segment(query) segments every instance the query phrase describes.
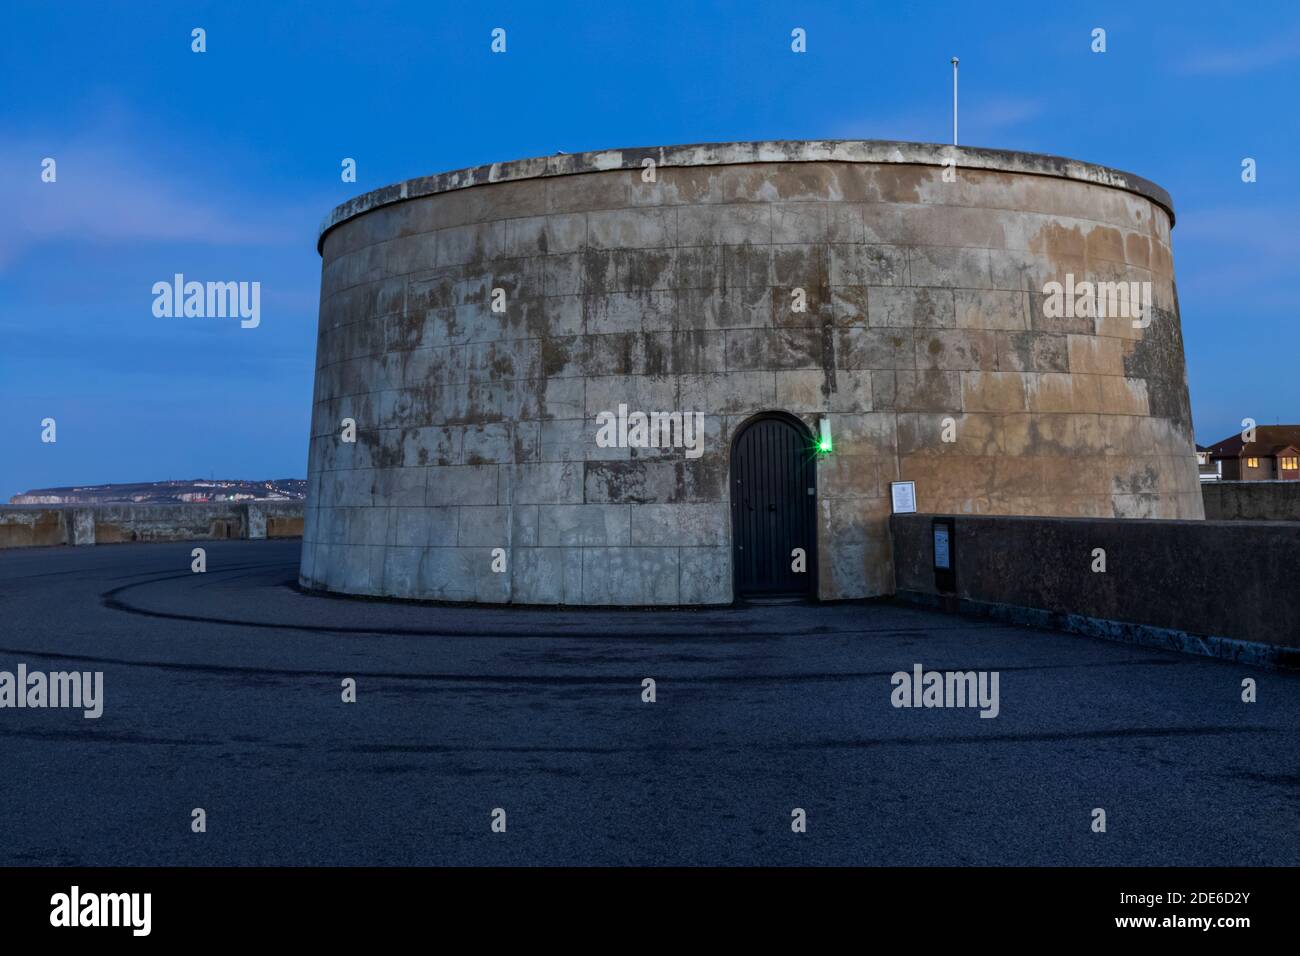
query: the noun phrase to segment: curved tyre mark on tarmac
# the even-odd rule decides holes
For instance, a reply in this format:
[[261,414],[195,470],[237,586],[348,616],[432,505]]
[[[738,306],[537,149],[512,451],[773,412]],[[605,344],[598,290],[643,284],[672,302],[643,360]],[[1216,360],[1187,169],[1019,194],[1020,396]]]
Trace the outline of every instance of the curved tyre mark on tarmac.
[[[101,605],[110,610],[161,619],[242,627],[357,636],[467,637],[516,639],[523,638],[571,639],[597,636],[574,632],[571,625],[562,630],[537,628],[522,622],[515,626],[527,629],[515,631],[503,628],[422,628],[387,626],[362,627],[266,621],[161,611],[131,603],[122,597],[126,592],[161,582],[192,578],[192,571],[119,586],[99,594]],[[867,634],[880,637],[925,636],[939,630],[986,629],[993,626],[963,622],[952,626],[902,627],[875,629],[844,629],[819,625],[813,628],[768,630],[747,629],[733,633],[713,634],[680,630],[619,630],[619,639],[670,639],[730,641],[762,637],[784,637]],[[480,607],[485,612],[543,615],[553,613],[622,613],[645,614],[645,610],[574,607],[547,609],[501,606]],[[411,609],[440,611],[452,606],[412,602]],[[739,628],[744,624],[708,620],[700,622],[706,627]],[[321,597],[305,592],[296,592],[309,600],[349,599],[333,596]],[[232,567],[206,573],[221,574],[244,569]],[[405,606],[398,602],[384,601],[383,606]],[[288,582],[278,581],[276,585],[292,589]],[[473,605],[464,607],[470,610],[480,609]],[[719,612],[687,611],[704,614]]]
[[[466,684],[607,685],[639,685],[643,675],[533,674],[521,675],[417,672],[359,671],[352,668],[337,670],[273,668],[166,661],[140,660],[0,647],[0,654],[107,665],[135,667],[207,674],[297,678],[321,678],[360,677],[379,680],[441,682]],[[896,670],[860,672],[819,672],[763,674],[666,675],[664,679],[683,684],[751,684],[803,682],[812,683],[861,680],[891,676]],[[994,668],[1000,672],[1030,672],[1105,667],[1131,668],[1136,665],[1165,665],[1178,662],[1157,659],[1073,664],[1003,666]]]

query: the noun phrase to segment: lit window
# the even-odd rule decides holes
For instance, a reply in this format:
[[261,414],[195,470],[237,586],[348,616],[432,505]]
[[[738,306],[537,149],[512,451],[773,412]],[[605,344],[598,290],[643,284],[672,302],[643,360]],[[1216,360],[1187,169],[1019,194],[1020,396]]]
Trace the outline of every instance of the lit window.
[[1248,458],[1246,463],[1248,468],[1259,468],[1259,462],[1258,458]]
[[1286,470],[1296,470],[1300,465],[1300,459],[1293,457],[1285,457],[1280,459],[1280,468]]

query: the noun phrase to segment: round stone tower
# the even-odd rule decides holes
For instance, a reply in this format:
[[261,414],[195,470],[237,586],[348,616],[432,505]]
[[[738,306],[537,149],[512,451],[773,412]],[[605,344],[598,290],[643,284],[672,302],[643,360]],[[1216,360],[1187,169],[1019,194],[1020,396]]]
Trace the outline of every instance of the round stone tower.
[[335,209],[321,228],[323,276],[301,581],[307,587],[357,594],[496,603],[654,605],[727,603],[740,596],[803,594],[833,600],[891,593],[890,482],[913,480],[920,512],[1178,518],[1203,518],[1171,255],[1172,201],[1160,187],[1127,173],[1049,156],[909,143],[794,141],[615,150],[515,161],[416,179],[366,194]]

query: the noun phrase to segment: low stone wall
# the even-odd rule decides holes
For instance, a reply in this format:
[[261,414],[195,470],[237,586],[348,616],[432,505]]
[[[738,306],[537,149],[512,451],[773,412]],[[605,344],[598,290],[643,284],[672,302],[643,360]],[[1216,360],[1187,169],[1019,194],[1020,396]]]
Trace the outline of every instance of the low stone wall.
[[48,506],[40,505],[0,505],[0,548],[64,545],[85,545],[140,541],[160,541],[302,537],[304,504],[295,500],[202,504],[132,504]]
[[1202,490],[1206,519],[1214,520],[1300,521],[1300,481],[1274,481],[1219,481],[1202,483]]
[[69,530],[71,523],[66,509],[43,506],[0,506],[0,548],[59,545],[69,542]]
[[[902,599],[1124,640],[1279,666],[1300,667],[1300,602],[1293,599],[1300,576],[1300,522],[1206,521],[916,515],[891,517],[897,594]],[[955,585],[946,593],[936,585],[932,526],[936,516],[951,520]],[[1100,566],[1097,549],[1104,551],[1104,571],[1093,569]]]

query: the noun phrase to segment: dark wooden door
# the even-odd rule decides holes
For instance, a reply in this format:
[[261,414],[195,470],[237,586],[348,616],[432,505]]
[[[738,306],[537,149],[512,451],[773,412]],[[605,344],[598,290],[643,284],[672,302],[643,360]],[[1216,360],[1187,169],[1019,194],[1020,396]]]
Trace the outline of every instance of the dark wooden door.
[[[731,497],[735,578],[737,597],[778,596],[806,596],[815,593],[816,514],[815,487],[815,451],[810,437],[800,423],[784,417],[772,416],[757,419],[746,425],[733,444],[731,462]],[[802,549],[805,555],[805,571],[794,571],[794,549]]]

